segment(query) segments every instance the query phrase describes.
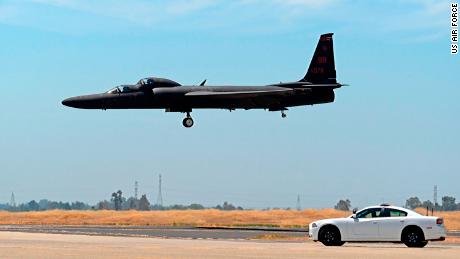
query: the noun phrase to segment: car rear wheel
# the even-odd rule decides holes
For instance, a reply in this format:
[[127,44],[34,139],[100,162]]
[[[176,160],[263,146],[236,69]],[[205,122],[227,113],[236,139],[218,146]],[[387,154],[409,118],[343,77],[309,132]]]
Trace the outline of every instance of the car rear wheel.
[[416,247],[421,248],[427,245],[428,241],[425,241],[424,238],[423,234],[421,230],[416,228],[412,228],[407,230],[406,230],[403,235],[403,240],[404,244],[408,247]]
[[325,245],[326,246],[340,246],[344,244],[346,242],[341,241],[341,237],[340,232],[336,227],[330,226],[326,226],[320,230],[319,237],[319,241]]

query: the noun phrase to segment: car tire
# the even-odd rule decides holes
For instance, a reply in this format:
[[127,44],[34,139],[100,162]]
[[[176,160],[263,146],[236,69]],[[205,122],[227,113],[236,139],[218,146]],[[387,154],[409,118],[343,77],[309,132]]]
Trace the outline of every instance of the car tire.
[[326,246],[341,246],[346,242],[341,241],[341,237],[340,232],[338,228],[333,226],[326,226],[321,229],[319,233],[318,240]]
[[408,247],[422,248],[426,246],[428,242],[429,241],[424,240],[424,236],[422,231],[418,228],[414,227],[415,228],[411,228],[404,231],[402,238],[403,243]]

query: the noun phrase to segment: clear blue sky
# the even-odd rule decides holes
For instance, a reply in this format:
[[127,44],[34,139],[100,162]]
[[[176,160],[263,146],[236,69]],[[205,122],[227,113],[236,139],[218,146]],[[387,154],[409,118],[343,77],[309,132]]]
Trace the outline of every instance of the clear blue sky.
[[[460,56],[450,56],[449,1],[427,0],[387,1],[239,0],[231,1],[207,0],[175,1],[3,0],[0,4],[0,82],[1,90],[0,113],[0,202],[7,202],[13,190],[18,202],[42,198],[71,201],[80,200],[92,203],[109,196],[111,192],[120,189],[131,196],[135,179],[139,182],[140,190],[155,202],[157,174],[162,173],[164,178],[163,195],[166,204],[198,202],[208,205],[215,205],[225,200],[246,207],[295,207],[298,193],[304,207],[330,207],[343,198],[349,198],[356,207],[388,201],[402,205],[407,197],[417,195],[423,200],[432,198],[433,185],[438,184],[439,195],[453,195],[460,199],[460,121],[460,86],[458,82]],[[197,84],[205,78],[209,84],[266,84],[300,79],[304,74],[320,33],[334,32],[338,81],[352,85],[336,91],[336,103],[290,109],[287,119],[281,119],[280,114],[261,111],[198,110],[193,112],[196,125],[187,130],[180,124],[184,114],[166,113],[162,110],[94,111],[72,109],[61,105],[61,99],[71,96],[105,91],[116,85],[135,82],[142,77],[153,76],[170,78],[184,84]]]

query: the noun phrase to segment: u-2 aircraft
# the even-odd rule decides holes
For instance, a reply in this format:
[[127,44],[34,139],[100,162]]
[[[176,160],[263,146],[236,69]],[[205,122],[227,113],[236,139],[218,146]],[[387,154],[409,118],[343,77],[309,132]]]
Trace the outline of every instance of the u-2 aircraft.
[[168,79],[153,77],[144,78],[133,85],[121,85],[114,88],[105,93],[79,96],[73,97],[63,100],[62,104],[70,107],[86,109],[164,109],[168,112],[181,112],[187,114],[183,121],[183,126],[189,128],[193,126],[194,122],[190,114],[193,109],[227,109],[231,111],[237,109],[263,109],[271,111],[280,111],[283,118],[286,117],[286,111],[288,107],[328,103],[334,102],[335,97],[334,90],[344,85],[337,82],[334,58],[332,32],[320,36],[318,43],[306,75],[300,81],[279,83],[262,86],[207,86],[205,79],[199,86],[189,85],[183,85]]

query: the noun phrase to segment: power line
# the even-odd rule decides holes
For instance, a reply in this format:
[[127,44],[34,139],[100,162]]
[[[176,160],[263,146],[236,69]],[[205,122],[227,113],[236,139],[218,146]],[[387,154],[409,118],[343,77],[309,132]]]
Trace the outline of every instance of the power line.
[[13,191],[11,194],[11,196],[9,205],[12,207],[16,207],[15,196]]
[[163,175],[159,174],[159,183],[158,192],[157,201],[157,205],[161,207],[163,206],[162,189],[162,176]]
[[138,181],[135,181],[134,186],[134,197],[137,201],[138,197]]
[[436,209],[438,202],[437,203],[437,198],[438,192],[437,185],[434,185],[433,196],[433,200],[434,206]]
[[297,203],[296,207],[299,212],[301,209],[300,195],[297,195]]

